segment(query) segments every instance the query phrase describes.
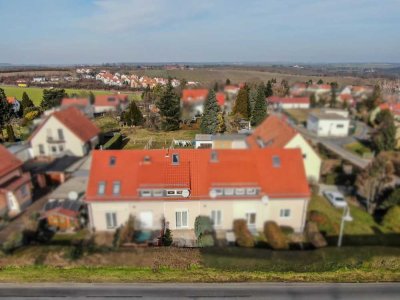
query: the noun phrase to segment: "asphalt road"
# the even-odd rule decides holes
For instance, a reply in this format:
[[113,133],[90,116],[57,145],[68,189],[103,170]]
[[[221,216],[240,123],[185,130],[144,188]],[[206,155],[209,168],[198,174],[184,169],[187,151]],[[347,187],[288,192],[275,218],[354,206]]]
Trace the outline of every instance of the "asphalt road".
[[151,299],[244,299],[357,299],[399,299],[400,291],[400,283],[382,283],[352,284],[320,283],[246,283],[202,284],[197,283],[189,284],[157,284],[153,283],[133,284],[83,284],[65,283],[63,284],[0,284],[0,299],[69,299],[73,298],[84,299],[134,299],[138,298]]

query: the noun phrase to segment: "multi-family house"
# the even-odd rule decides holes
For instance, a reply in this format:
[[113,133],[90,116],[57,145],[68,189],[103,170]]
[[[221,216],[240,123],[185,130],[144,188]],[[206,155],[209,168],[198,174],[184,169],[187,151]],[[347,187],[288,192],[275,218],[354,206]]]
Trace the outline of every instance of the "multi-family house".
[[297,148],[301,150],[305,170],[307,179],[314,181],[318,181],[320,177],[321,159],[317,153],[299,132],[288,124],[284,116],[271,115],[262,122],[252,133],[247,139],[248,146],[251,148],[277,148],[290,149]]
[[309,97],[282,97],[272,96],[266,99],[272,108],[276,110],[283,109],[309,109],[310,107],[310,101]]
[[129,105],[128,96],[125,94],[112,94],[108,95],[95,95],[94,112],[96,114],[100,114],[108,112],[120,112],[124,110]]
[[268,148],[268,149],[234,150],[186,149],[94,151],[85,201],[87,203],[91,229],[98,231],[113,231],[127,221],[131,214],[136,220],[135,230],[160,230],[164,225],[172,230],[174,239],[179,238],[193,240],[195,219],[201,215],[210,217],[218,236],[224,236],[226,232],[231,230],[235,219],[245,219],[250,230],[254,232],[263,230],[264,221],[276,221],[279,225],[290,226],[297,232],[303,231],[306,219],[306,215],[310,192],[304,169],[302,152],[298,149],[288,149]]
[[[182,91],[181,106],[183,109],[183,118],[190,118],[197,117],[202,115],[204,111],[204,104],[207,98],[209,90],[205,89],[185,89]],[[215,94],[217,102],[223,111],[226,101],[225,97],[225,93],[219,92]]]
[[0,144],[0,214],[2,215],[7,214],[11,216],[15,216],[24,210],[32,201],[32,188],[31,177],[29,173],[24,173],[22,169],[23,162],[17,158],[3,146]]
[[71,107],[75,107],[78,109],[88,117],[91,118],[95,117],[94,116],[94,109],[93,105],[90,102],[88,98],[63,98],[61,102],[61,109],[63,109]]
[[50,113],[33,132],[29,138],[30,143],[34,157],[43,156],[49,156],[53,157],[66,155],[81,156],[85,155],[98,144],[98,137],[100,130],[79,110],[75,106]]

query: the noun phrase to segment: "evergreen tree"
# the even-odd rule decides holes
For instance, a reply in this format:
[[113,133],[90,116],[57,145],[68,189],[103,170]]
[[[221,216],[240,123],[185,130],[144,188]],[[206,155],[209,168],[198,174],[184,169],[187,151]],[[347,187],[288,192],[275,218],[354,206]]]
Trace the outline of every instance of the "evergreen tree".
[[218,82],[215,82],[214,85],[213,89],[216,93],[217,92],[219,91],[219,87]]
[[0,88],[0,136],[3,136],[3,130],[6,125],[8,125],[12,117],[13,112],[12,105],[8,103],[6,96],[3,89]]
[[62,98],[69,96],[65,93],[65,89],[44,89],[43,92],[43,96],[41,104],[41,108],[44,110],[50,109],[55,107],[60,106]]
[[225,112],[219,112],[218,115],[218,121],[217,132],[219,133],[223,133],[225,132],[227,128],[226,129],[225,118]]
[[233,114],[241,117],[247,120],[250,116],[250,106],[249,99],[248,90],[247,86],[245,86],[239,90],[235,103],[233,110]]
[[130,126],[135,125],[133,126],[138,126],[143,124],[144,123],[144,119],[142,113],[138,107],[137,106],[135,101],[131,101],[127,110],[123,114],[123,121],[124,121]]
[[267,114],[267,106],[265,96],[264,88],[260,85],[257,90],[257,97],[254,109],[251,116],[251,124],[252,126],[256,126],[258,125],[266,118]]
[[218,114],[220,111],[220,109],[216,99],[216,96],[214,90],[210,90],[208,94],[207,98],[204,104],[204,112],[201,119],[200,128],[202,133],[209,134],[214,134],[217,132],[218,124],[219,124],[218,119]]
[[317,106],[317,102],[316,97],[314,93],[313,92],[310,96],[310,107],[313,108]]
[[22,100],[21,104],[22,106],[22,110],[24,110],[29,107],[33,107],[34,105],[34,104],[30,98],[29,98],[28,94],[24,91],[22,96]]
[[378,124],[377,130],[373,136],[372,141],[374,148],[376,152],[387,151],[391,151],[395,149],[396,145],[396,127],[394,122],[394,118],[392,114],[389,110],[383,110],[377,115],[376,120]]
[[369,97],[364,101],[365,105],[369,111],[371,111],[376,108],[381,101],[381,90],[379,85],[375,85],[374,88],[372,95]]
[[170,79],[169,79],[167,84],[157,104],[160,110],[161,120],[161,128],[166,131],[171,131],[179,129],[180,117],[180,101],[179,97],[175,92]]
[[273,84],[271,80],[268,80],[268,81],[265,88],[265,97],[267,98],[273,95]]
[[92,91],[90,91],[89,96],[89,101],[91,105],[94,105],[95,103],[95,96]]
[[8,124],[6,127],[7,134],[8,138],[8,142],[15,142],[15,136],[13,128],[11,124]]
[[253,86],[249,91],[249,101],[250,111],[250,115],[252,115],[254,109],[258,94],[258,90],[257,86]]
[[336,93],[337,83],[335,84],[336,83],[331,83],[331,92],[330,107],[333,108],[336,106]]
[[225,84],[226,85],[230,85],[231,83],[230,79],[228,78],[227,77]]
[[317,85],[318,83],[319,85],[324,83],[322,79],[320,79],[317,81]]

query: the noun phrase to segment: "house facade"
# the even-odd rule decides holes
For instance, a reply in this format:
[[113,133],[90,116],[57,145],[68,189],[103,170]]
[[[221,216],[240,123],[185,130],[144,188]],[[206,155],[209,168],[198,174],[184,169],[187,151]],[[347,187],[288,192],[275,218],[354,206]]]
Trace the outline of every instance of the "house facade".
[[205,134],[196,134],[195,139],[195,149],[201,148],[224,149],[247,149],[248,147],[246,140],[247,136],[243,134],[221,134],[217,135]]
[[309,114],[307,122],[307,130],[319,136],[326,137],[330,136],[333,137],[341,137],[348,136],[349,132],[350,124],[350,120],[343,114],[339,112],[329,111],[321,111],[319,112],[313,112]]
[[309,109],[310,107],[310,99],[307,97],[282,97],[272,96],[268,98],[267,99],[268,103],[276,110],[281,109]]
[[[183,110],[183,116],[185,119],[197,117],[201,116],[204,112],[204,104],[207,98],[209,90],[205,89],[184,89],[182,92],[181,102],[181,106]],[[226,100],[225,93],[219,91],[216,95],[216,99],[219,106],[224,110]]]
[[145,230],[160,230],[164,224],[172,230],[174,238],[194,239],[194,225],[196,217],[202,215],[210,217],[219,236],[223,236],[227,231],[231,231],[235,219],[245,219],[250,230],[254,232],[263,230],[264,221],[274,220],[280,225],[290,226],[297,232],[303,232],[310,193],[303,165],[300,149],[256,149],[246,150],[172,149],[170,150],[142,150],[94,151],[85,201],[87,205],[91,229],[98,231],[113,231],[127,221],[130,215],[134,216],[137,228]]
[[113,94],[109,95],[95,95],[94,112],[96,114],[100,114],[108,112],[120,112],[126,109],[129,104],[128,97],[127,95],[121,94]]
[[287,123],[285,118],[277,115],[272,115],[267,118],[259,125],[247,139],[248,146],[251,148],[269,148],[274,147],[286,149],[301,149],[306,175],[309,180],[316,181],[318,182],[320,177],[320,172],[322,160],[317,153],[301,134],[299,133]]
[[33,154],[34,157],[45,156],[59,157],[65,155],[84,156],[98,144],[98,135],[100,131],[96,126],[75,107],[69,107],[69,108],[54,112],[48,116],[43,121],[34,131],[31,135],[29,139]]
[[15,216],[24,210],[32,201],[32,188],[31,177],[29,173],[24,173],[22,169],[22,162],[12,154],[4,147],[0,144],[0,215],[7,214],[11,216]]
[[86,115],[87,117],[92,118],[94,117],[94,108],[91,104],[88,98],[63,98],[61,102],[61,108],[63,109],[71,107],[75,107],[79,109],[82,113]]

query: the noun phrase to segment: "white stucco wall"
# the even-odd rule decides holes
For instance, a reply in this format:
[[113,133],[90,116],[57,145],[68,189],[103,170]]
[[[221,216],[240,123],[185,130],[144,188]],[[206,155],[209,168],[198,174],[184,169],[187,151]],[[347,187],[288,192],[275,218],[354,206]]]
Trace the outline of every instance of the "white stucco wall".
[[307,129],[315,133],[319,136],[336,136],[338,137],[343,136],[347,136],[349,131],[350,121],[345,119],[341,120],[322,119],[318,119],[310,115],[307,122]]
[[309,180],[317,181],[318,183],[320,177],[321,159],[315,151],[305,139],[302,135],[298,134],[284,147],[288,149],[300,148],[303,155],[303,160],[305,168],[306,175]]

